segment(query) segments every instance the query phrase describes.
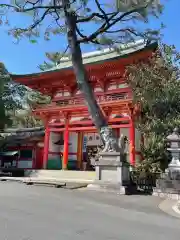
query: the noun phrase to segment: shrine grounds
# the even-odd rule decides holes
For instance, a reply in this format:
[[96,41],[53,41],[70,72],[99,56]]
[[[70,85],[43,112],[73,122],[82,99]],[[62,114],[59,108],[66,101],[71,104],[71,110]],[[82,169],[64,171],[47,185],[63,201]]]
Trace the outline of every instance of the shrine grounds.
[[5,240],[67,240],[90,240],[94,239],[101,240],[150,240],[154,239],[163,240],[178,240],[180,235],[180,219],[161,210],[159,207],[163,205],[162,199],[151,196],[121,196],[111,193],[105,193],[87,190],[68,190],[49,187],[37,186],[28,186],[23,184],[12,182],[0,182],[0,239]]

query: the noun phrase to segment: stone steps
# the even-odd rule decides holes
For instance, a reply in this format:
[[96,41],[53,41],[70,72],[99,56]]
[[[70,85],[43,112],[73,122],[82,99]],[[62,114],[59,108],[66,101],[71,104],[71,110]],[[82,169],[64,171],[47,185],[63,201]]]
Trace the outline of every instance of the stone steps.
[[26,171],[25,176],[25,177],[34,178],[45,180],[45,179],[54,180],[64,181],[69,182],[67,181],[80,182],[93,182],[95,179],[95,172],[85,171],[72,171],[66,170],[68,171],[60,170],[34,170],[30,171]]

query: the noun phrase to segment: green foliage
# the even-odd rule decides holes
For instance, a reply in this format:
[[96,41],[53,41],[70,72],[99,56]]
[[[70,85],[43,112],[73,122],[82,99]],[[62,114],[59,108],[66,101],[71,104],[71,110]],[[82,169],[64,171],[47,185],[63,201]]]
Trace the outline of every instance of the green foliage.
[[128,66],[127,73],[129,83],[133,89],[134,95],[134,101],[140,103],[142,110],[142,118],[137,124],[140,131],[144,133],[145,141],[145,145],[142,149],[144,160],[138,167],[140,170],[144,169],[144,171],[156,171],[161,169],[164,170],[169,160],[169,156],[166,151],[166,144],[165,139],[168,134],[172,132],[173,128],[180,125],[180,104],[179,106],[180,98],[179,64],[178,57],[177,59],[178,54],[172,46],[162,45],[159,51],[155,53],[152,59],[150,59],[145,63],[140,63],[137,65]]
[[35,92],[27,88],[12,81],[10,76],[8,72],[3,63],[0,63],[0,131],[3,131],[4,128],[9,126],[14,127],[19,127],[17,126],[26,127],[30,127],[41,126],[44,124],[39,120],[32,116],[31,109],[34,105],[39,104],[46,104],[50,102],[50,98],[45,96],[42,96],[39,92]]
[[51,103],[51,98],[50,96],[42,95],[41,93],[34,91],[33,92],[32,90],[28,92],[26,96],[27,102],[32,108],[37,105],[46,105]]
[[25,112],[19,111],[19,112],[12,116],[12,123],[11,127],[14,128],[30,128],[43,126],[43,124],[42,120],[34,117],[29,111]]
[[148,137],[148,139],[146,136],[146,143],[145,145],[141,147],[141,149],[144,159],[142,162],[137,163],[136,168],[139,172],[144,172],[145,174],[153,172],[157,173],[165,170],[168,164],[170,157],[166,149],[166,145],[165,138],[160,135],[155,134],[157,133],[152,132]]
[[21,109],[23,104],[23,100],[25,95],[27,91],[27,88],[24,86],[16,83],[10,80],[11,81],[7,82],[6,83],[4,86],[3,98],[5,107],[7,111],[11,111],[13,109]]
[[46,56],[48,60],[48,62],[44,61],[44,63],[39,65],[40,66],[38,66],[40,70],[45,71],[53,68],[59,65],[64,58],[70,59],[70,55],[66,53],[68,49],[68,47],[64,52],[64,53],[55,52],[53,53],[46,53]]
[[[57,1],[43,1],[39,0],[35,1],[30,1],[22,0],[16,1],[12,0],[11,4],[7,4],[7,1],[1,2],[0,5],[2,12],[1,16],[2,25],[8,22],[9,28],[9,35],[11,35],[18,41],[23,37],[28,38],[31,44],[35,44],[38,40],[38,38],[43,36],[45,40],[49,41],[51,37],[58,35],[67,34],[67,26],[65,18],[65,9],[63,4],[69,5],[69,15],[74,16],[73,21],[76,25],[77,44],[88,43],[95,44],[98,48],[101,46],[110,46],[114,45],[116,48],[118,44],[126,43],[130,41],[135,40],[140,37],[146,39],[157,39],[159,35],[160,26],[155,29],[150,29],[138,30],[137,24],[139,21],[147,23],[150,16],[153,16],[157,18],[162,11],[162,6],[157,0],[139,1],[135,0],[123,1],[116,0],[116,7],[113,2],[108,4],[102,3],[98,0],[94,0],[94,3],[88,0],[79,0],[70,2],[69,0]],[[12,11],[25,18],[25,14],[30,14],[32,18],[32,24],[25,28],[19,27],[11,27],[8,15]],[[39,66],[43,71],[51,67],[51,63],[44,62],[44,64]],[[48,19],[48,25],[45,27],[45,19]],[[88,33],[84,34],[86,29],[89,29]],[[54,61],[47,55],[47,57],[50,61]],[[93,23],[93,28],[88,25]],[[55,63],[59,62],[59,58],[54,58],[58,61]],[[57,55],[57,52],[50,55]]]
[[37,40],[33,39],[30,39],[30,42],[34,44],[37,43]]
[[10,80],[10,78],[8,72],[3,63],[0,63],[0,130],[3,130],[5,126],[5,124],[6,124],[10,123],[10,120],[8,116],[6,115],[5,100],[3,97],[3,93],[4,93],[5,86]]
[[41,93],[28,89],[27,88],[26,93],[24,96],[24,105],[21,109],[17,110],[13,113],[10,114],[12,121],[12,127],[22,127],[29,128],[43,126],[43,123],[41,119],[36,117],[32,115],[32,110],[35,108],[40,106],[49,104],[51,102],[51,98],[48,96],[42,95]]

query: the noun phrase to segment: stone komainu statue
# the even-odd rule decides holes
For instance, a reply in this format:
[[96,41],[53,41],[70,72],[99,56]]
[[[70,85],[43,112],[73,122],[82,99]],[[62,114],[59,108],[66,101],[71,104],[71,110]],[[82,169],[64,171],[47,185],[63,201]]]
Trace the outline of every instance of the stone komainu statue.
[[105,127],[101,129],[101,135],[103,139],[104,143],[104,150],[103,148],[102,152],[117,152],[118,150],[118,145],[115,139],[114,140],[112,129],[108,127]]
[[104,142],[104,147],[102,151],[103,152],[121,152],[119,153],[124,154],[125,152],[126,145],[127,141],[127,137],[122,134],[121,135],[119,139],[119,140],[118,144],[115,138],[114,140],[112,129],[108,127],[106,127],[101,130],[101,134],[103,138]]

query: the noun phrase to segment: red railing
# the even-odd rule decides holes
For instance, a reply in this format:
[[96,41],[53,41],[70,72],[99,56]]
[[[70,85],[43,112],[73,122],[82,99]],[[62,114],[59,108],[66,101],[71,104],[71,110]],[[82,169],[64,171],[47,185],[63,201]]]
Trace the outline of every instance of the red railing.
[[[99,103],[112,101],[116,101],[128,99],[131,99],[131,93],[129,89],[124,91],[123,92],[121,88],[121,91],[119,92],[113,92],[113,91],[109,93],[97,93],[95,94],[97,102]],[[85,100],[81,94],[80,96],[72,97],[67,97],[59,98],[56,100],[54,100],[58,106],[73,105],[80,105],[84,104]]]
[[[129,88],[125,88],[127,89],[123,89],[113,90],[107,93],[95,93],[95,96],[98,103],[113,102],[117,101],[122,100],[132,99],[132,94]],[[48,106],[51,107],[61,106],[74,105],[85,105],[85,100],[81,93],[77,96],[73,97],[68,96],[64,97],[58,97],[55,99],[53,101],[50,105],[46,105],[45,107],[47,108]],[[44,104],[37,107],[40,108],[44,108]]]

